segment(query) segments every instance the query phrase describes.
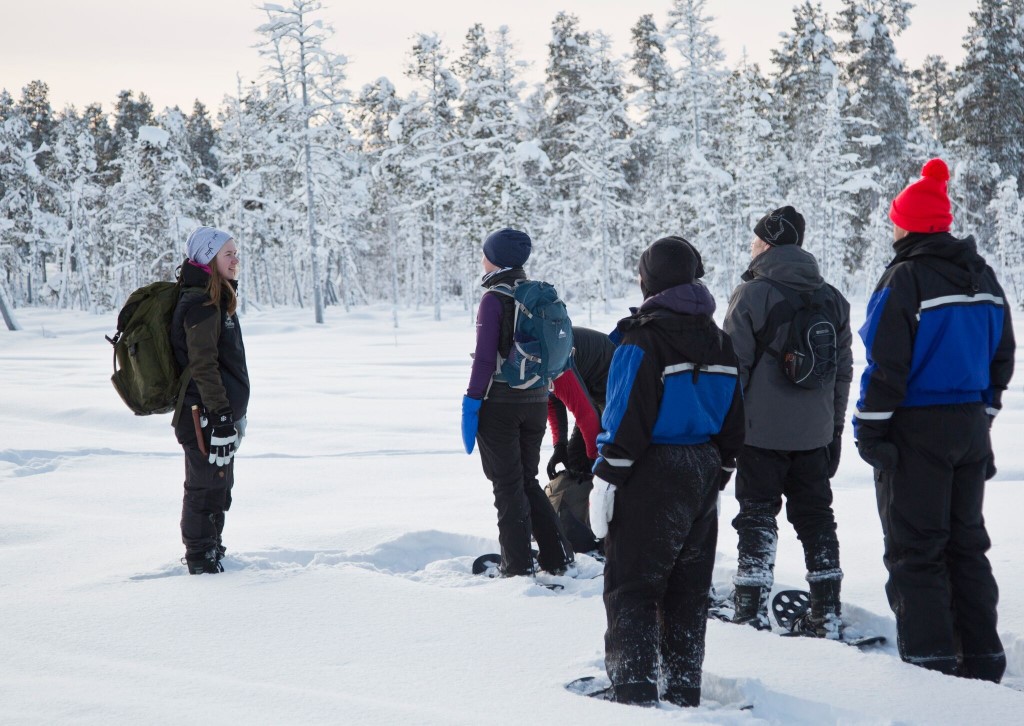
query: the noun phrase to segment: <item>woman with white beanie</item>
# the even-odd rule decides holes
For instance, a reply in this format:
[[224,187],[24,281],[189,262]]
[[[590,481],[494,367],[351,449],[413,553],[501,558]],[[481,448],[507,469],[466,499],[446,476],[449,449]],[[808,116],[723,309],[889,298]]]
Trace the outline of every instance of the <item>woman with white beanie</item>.
[[230,508],[234,474],[234,456],[244,432],[250,389],[244,346],[236,312],[239,265],[238,247],[229,233],[212,227],[199,227],[190,235],[186,244],[188,258],[181,267],[182,292],[172,319],[171,341],[178,364],[191,375],[179,410],[184,412],[174,423],[176,436],[185,453],[185,475],[181,528],[186,553],[183,561],[191,574],[223,572],[221,561],[225,552],[222,537],[226,511]]

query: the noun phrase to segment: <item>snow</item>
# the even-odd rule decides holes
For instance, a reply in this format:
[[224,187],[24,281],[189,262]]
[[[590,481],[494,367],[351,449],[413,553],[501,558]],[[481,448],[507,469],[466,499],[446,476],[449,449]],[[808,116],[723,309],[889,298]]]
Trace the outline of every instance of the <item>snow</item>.
[[170,134],[162,128],[154,126],[140,126],[138,134],[138,138],[140,142],[149,144],[154,146],[165,147],[170,139]]
[[[632,708],[569,695],[562,684],[602,670],[604,614],[598,563],[581,556],[581,577],[556,594],[522,580],[488,581],[468,574],[472,558],[497,547],[492,498],[477,457],[462,453],[458,424],[474,330],[464,311],[453,307],[438,324],[430,311],[403,311],[396,331],[389,306],[328,315],[326,325],[313,325],[306,309],[252,311],[242,320],[253,383],[250,424],[237,462],[234,500],[225,531],[227,573],[217,576],[185,576],[178,527],[183,460],[165,416],[135,418],[109,385],[111,316],[21,308],[22,332],[0,331],[0,367],[4,372],[0,454],[0,604],[0,721],[7,723],[180,723],[194,720],[254,724],[517,724],[530,723],[643,724],[1016,723],[1024,706],[1024,695],[1009,687],[949,678],[901,663],[895,652],[893,619],[884,595],[881,538],[870,471],[856,456],[849,429],[834,489],[844,572],[844,611],[851,626],[890,637],[887,646],[863,651],[828,642],[786,639],[718,622],[709,622],[703,706],[697,710]],[[1015,576],[1024,546],[1018,513],[1024,509],[1024,393],[1016,380],[993,431],[999,473],[987,490],[986,519],[994,546],[989,554],[1001,589],[1000,628],[1010,659],[1008,681],[1024,684],[1024,586]],[[791,527],[781,522],[776,589],[803,587],[803,559]],[[722,496],[716,582],[725,585],[736,566],[732,487]],[[578,323],[608,330],[615,316],[581,315]],[[855,327],[863,321],[864,301],[853,301]]]

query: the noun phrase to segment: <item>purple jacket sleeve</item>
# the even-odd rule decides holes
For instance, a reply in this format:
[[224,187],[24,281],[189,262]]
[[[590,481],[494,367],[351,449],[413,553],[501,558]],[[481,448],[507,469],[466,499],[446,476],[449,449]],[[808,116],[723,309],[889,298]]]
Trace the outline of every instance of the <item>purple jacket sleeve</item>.
[[503,312],[502,303],[497,294],[485,293],[479,305],[476,326],[477,340],[470,380],[466,395],[471,398],[482,399],[487,393],[492,376],[496,369],[500,331]]

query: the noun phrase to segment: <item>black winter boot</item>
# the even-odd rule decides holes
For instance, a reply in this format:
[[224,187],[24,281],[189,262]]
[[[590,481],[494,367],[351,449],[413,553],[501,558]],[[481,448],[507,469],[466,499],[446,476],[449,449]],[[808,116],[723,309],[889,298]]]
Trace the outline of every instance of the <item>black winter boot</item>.
[[701,687],[680,687],[676,688],[670,687],[665,690],[664,700],[680,707],[697,707],[700,705],[701,691]]
[[840,594],[841,584],[841,578],[832,578],[809,582],[811,604],[809,610],[794,623],[793,632],[813,637],[832,639],[840,639],[842,626]]
[[205,552],[193,553],[187,553],[184,562],[188,568],[189,574],[215,574],[225,571],[220,561],[222,556],[216,547]]
[[735,605],[735,610],[732,622],[738,624],[747,624],[758,630],[772,630],[768,617],[768,599],[770,595],[770,588],[747,585],[736,585],[733,595],[733,601]]

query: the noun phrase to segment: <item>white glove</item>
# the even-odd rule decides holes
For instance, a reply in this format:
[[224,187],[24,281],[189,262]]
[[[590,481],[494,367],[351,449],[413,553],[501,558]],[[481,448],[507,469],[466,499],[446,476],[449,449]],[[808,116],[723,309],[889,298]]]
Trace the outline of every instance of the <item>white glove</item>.
[[613,516],[615,486],[595,476],[593,480],[593,487],[589,497],[589,511],[591,528],[596,538],[601,539],[605,538],[608,532],[608,526]]

